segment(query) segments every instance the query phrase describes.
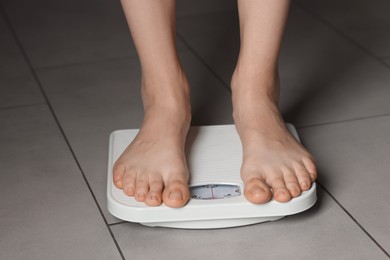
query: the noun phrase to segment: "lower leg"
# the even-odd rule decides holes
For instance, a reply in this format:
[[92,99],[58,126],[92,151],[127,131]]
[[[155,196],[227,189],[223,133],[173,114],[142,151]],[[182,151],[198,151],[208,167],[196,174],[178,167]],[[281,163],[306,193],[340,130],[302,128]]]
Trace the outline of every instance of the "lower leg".
[[233,117],[242,142],[244,155],[241,171],[241,176],[245,184],[245,194],[248,200],[254,203],[263,203],[268,201],[273,197],[277,200],[283,202],[288,201],[293,197],[299,196],[302,191],[309,189],[316,176],[316,171],[313,158],[302,145],[300,145],[288,131],[278,109],[279,83],[277,64],[280,46],[289,6],[289,0],[272,1],[268,0],[238,0],[240,23],[241,48],[236,68],[233,74],[231,82],[233,105]]
[[189,84],[180,64],[175,45],[176,40],[175,21],[175,0],[122,0],[122,4],[141,64],[142,74],[142,97],[145,115],[139,132],[135,139],[127,148],[114,165],[114,184],[129,196],[134,196],[136,200],[151,206],[159,206],[162,202],[171,207],[181,207],[186,203],[189,197],[189,192],[187,183],[189,177],[184,152],[185,139],[190,123]]

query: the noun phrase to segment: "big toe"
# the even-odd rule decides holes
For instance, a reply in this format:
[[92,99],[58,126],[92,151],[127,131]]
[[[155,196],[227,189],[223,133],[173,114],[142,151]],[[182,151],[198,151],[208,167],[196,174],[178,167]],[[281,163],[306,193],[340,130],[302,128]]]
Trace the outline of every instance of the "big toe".
[[247,200],[252,203],[257,204],[262,204],[267,202],[271,200],[272,196],[272,194],[268,185],[261,180],[257,178],[253,178],[245,182],[245,185],[244,194]]
[[182,207],[186,204],[189,199],[190,195],[189,188],[187,183],[182,181],[174,181],[170,183],[169,183],[164,190],[163,195],[163,203],[169,207],[176,208]]

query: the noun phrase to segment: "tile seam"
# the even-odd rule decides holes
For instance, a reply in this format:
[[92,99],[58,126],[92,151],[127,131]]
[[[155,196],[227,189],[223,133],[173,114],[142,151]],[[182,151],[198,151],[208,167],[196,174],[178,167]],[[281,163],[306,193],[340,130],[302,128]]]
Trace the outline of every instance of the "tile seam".
[[107,62],[111,62],[128,60],[132,60],[137,58],[139,56],[135,55],[130,55],[128,56],[118,57],[103,59],[100,60],[100,59],[95,60],[83,61],[71,63],[65,63],[61,64],[44,66],[39,66],[33,68],[37,71],[42,70],[61,69],[61,68],[74,67],[85,65],[90,65],[102,63]]
[[107,224],[111,227],[112,226],[124,224],[129,222],[125,221],[121,221],[119,222],[118,222]]
[[110,227],[96,198],[80,164],[61,125],[49,100],[38,77],[20,40],[12,24],[4,7],[2,2],[0,2],[0,11],[3,15],[6,23],[10,30],[12,35],[13,36],[18,47],[28,66],[31,71],[32,75],[36,82],[46,102],[46,104],[50,111],[60,132],[63,137],[66,144],[79,170],[90,193],[101,216],[112,239],[121,258],[124,260],[125,258],[121,249]]
[[347,214],[352,221],[361,229],[376,246],[390,259],[390,255],[376,240],[363,226],[338,200],[319,182],[317,180],[317,182],[322,189],[328,194],[339,207],[343,210],[345,214]]
[[[35,67],[34,70],[39,71],[55,69],[58,69],[70,67],[75,67],[85,65],[92,65],[104,63],[108,62],[125,61],[138,60],[138,56],[139,55],[135,54],[133,55],[118,57],[116,57],[104,59],[93,60],[87,61],[83,61],[71,63],[57,64],[58,65],[41,66]],[[184,53],[190,51],[186,49],[184,50],[177,51],[180,53]]]
[[224,89],[231,93],[231,90],[229,86],[224,81],[207,63],[201,56],[201,55],[197,53],[195,49],[186,41],[184,37],[177,32],[177,36],[182,42],[189,50],[206,68],[222,85]]
[[354,122],[361,121],[378,118],[385,117],[389,117],[390,115],[390,113],[387,113],[383,114],[379,114],[370,116],[362,117],[358,117],[347,119],[334,121],[324,122],[325,123],[312,124],[297,126],[295,127],[298,129],[303,129],[317,127],[328,125],[334,125],[341,124],[349,122]]
[[0,111],[6,110],[10,110],[23,108],[27,107],[38,106],[46,105],[46,103],[44,102],[38,102],[40,103],[35,103],[20,105],[15,105],[3,107],[0,107]]
[[305,5],[300,2],[295,2],[297,6],[301,8],[304,11],[309,14],[320,22],[339,35],[347,41],[359,49],[364,53],[382,65],[389,69],[390,69],[390,65],[386,63],[379,57],[375,55],[375,54],[368,50],[353,39],[347,35],[340,29],[338,28],[326,19],[319,15],[314,11],[310,8],[305,6]]

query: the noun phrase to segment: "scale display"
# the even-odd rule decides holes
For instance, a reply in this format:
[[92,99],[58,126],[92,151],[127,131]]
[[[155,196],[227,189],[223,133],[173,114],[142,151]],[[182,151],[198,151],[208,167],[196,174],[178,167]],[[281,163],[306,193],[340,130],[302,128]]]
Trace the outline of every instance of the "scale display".
[[191,199],[208,200],[222,199],[226,199],[238,196],[242,195],[241,194],[239,185],[220,184],[205,184],[207,185],[202,185],[194,186],[190,187],[190,195]]
[[[286,203],[281,203],[274,200],[264,204],[256,205],[247,201],[243,193],[244,185],[240,177],[240,170],[242,162],[242,146],[234,125],[209,126],[191,127],[187,135],[186,150],[187,163],[190,174],[190,200],[183,208],[169,208],[163,204],[156,207],[150,207],[124,194],[122,190],[115,187],[112,180],[112,167],[121,154],[138,133],[138,129],[122,130],[113,131],[110,136],[107,184],[107,206],[110,213],[117,218],[127,221],[139,223],[146,226],[153,226],[190,229],[203,229],[233,227],[241,226],[275,220],[307,210],[315,204],[317,198],[316,193],[316,183],[313,184],[310,190],[304,192],[299,196]],[[299,140],[296,130],[292,125],[287,124],[288,130]]]

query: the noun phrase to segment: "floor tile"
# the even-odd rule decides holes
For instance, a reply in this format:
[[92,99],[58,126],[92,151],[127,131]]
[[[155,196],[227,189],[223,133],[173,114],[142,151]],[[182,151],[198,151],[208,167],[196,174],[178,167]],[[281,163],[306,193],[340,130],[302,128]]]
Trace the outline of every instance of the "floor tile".
[[177,10],[176,10],[178,18],[183,16],[210,13],[212,13],[228,11],[237,10],[237,0],[215,0],[211,1],[207,0],[200,0],[196,1],[188,0],[180,0],[176,2]]
[[299,129],[303,142],[316,157],[319,170],[319,180],[324,186],[382,246],[386,250],[390,253],[390,227],[388,223],[390,212],[390,191],[388,187],[390,182],[390,163],[389,159],[390,149],[390,116],[386,116],[369,119]]
[[303,0],[298,1],[304,6],[311,10],[328,23],[330,24],[364,48],[378,57],[386,57],[390,56],[390,36],[389,32],[390,28],[390,18],[389,14],[390,6],[390,2],[386,0],[375,0],[371,1],[357,0],[340,1],[334,0],[329,1],[321,0],[317,1]]
[[390,58],[385,58],[387,59],[383,59],[386,64],[388,64],[389,68],[390,66]]
[[240,45],[239,38],[239,32],[238,15],[236,11],[230,11],[232,12],[213,14],[205,14],[197,16],[191,16],[180,19],[177,26],[178,35],[184,39],[193,49],[223,80],[229,86],[231,76],[234,69],[237,58]]
[[44,103],[44,99],[35,81],[31,75],[22,75],[24,76],[12,77],[8,77],[0,78],[0,109],[21,106]]
[[76,164],[46,105],[39,105],[26,108],[20,108],[5,110],[0,110],[0,118],[2,126],[0,130],[0,140],[1,144],[0,157],[1,172],[0,177],[0,259],[120,259],[117,249]]
[[29,67],[24,58],[10,30],[8,27],[4,18],[0,12],[0,92],[0,109],[2,108],[40,103],[44,102],[43,98],[34,80]]
[[31,72],[14,38],[10,29],[7,24],[5,19],[1,13],[0,14],[0,57],[1,55],[0,64],[0,78],[7,77],[11,77],[28,74]]
[[125,256],[130,259],[206,259],[300,259],[388,259],[377,247],[339,207],[320,189],[317,205],[309,211],[277,221],[244,227],[215,230],[179,230],[163,228],[152,228],[132,223],[128,223],[112,226],[113,232]]
[[[132,56],[136,56],[136,51],[119,1],[95,0],[73,1],[60,0],[55,2],[47,0],[28,1],[22,0],[3,0],[4,4],[12,22],[34,67],[46,67],[85,62],[119,58]],[[178,48],[183,49],[184,47],[180,42]]]
[[281,108],[285,116],[289,121],[293,121],[298,125],[306,125],[330,122],[382,114],[390,112],[390,104],[388,100],[390,93],[389,83],[390,79],[390,69],[385,66],[322,24],[316,21],[314,17],[298,8],[293,7],[283,43],[281,56],[280,67],[282,89],[281,98]]
[[[390,112],[390,104],[388,100],[390,89],[388,85],[390,81],[390,69],[385,66],[342,37],[297,6],[293,4],[291,10],[282,47],[280,62],[281,88],[281,98],[280,107],[287,120],[299,125],[309,125],[381,114]],[[238,18],[236,12],[208,15],[182,18],[177,31],[191,47],[219,76],[228,86],[235,65],[239,49],[239,37]]]
[[[320,182],[328,192],[319,187],[317,205],[308,211],[276,222],[231,229],[199,231],[144,227],[133,223],[123,223],[109,214],[106,208],[106,176],[109,132],[118,129],[139,127],[143,116],[139,90],[140,70],[134,46],[119,1],[3,0],[3,4],[18,37],[41,81],[63,129],[103,212],[117,240],[127,259],[276,259],[389,259],[357,224],[361,225],[384,250],[390,253],[390,229],[386,219],[390,214],[389,170],[390,124],[390,67],[389,2],[384,0],[364,1],[305,1],[293,2],[283,43],[280,64],[282,86],[280,107],[286,119],[297,126],[303,143],[317,158]],[[26,61],[4,17],[0,14],[0,164],[0,259],[121,259],[117,249],[84,179],[49,110]],[[192,86],[193,124],[200,125],[232,123],[229,84],[239,51],[239,32],[236,0],[178,0],[177,4],[178,32],[178,50]],[[370,56],[377,56],[389,66],[382,64]],[[375,116],[357,121],[347,120]],[[337,199],[338,205],[327,192]]]
[[[108,137],[111,132],[117,129],[136,128],[140,126],[143,115],[140,94],[140,69],[138,59],[131,60],[99,63],[55,69],[39,70],[39,76],[42,82],[62,126],[98,199],[107,217],[111,223],[117,221],[106,210],[106,185],[108,146]],[[230,94],[196,58],[189,53],[183,53],[181,57],[183,65],[187,72],[192,87],[193,125],[221,124],[232,123]]]

